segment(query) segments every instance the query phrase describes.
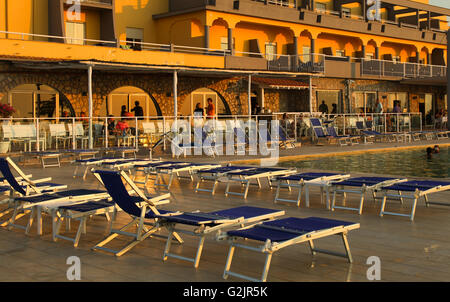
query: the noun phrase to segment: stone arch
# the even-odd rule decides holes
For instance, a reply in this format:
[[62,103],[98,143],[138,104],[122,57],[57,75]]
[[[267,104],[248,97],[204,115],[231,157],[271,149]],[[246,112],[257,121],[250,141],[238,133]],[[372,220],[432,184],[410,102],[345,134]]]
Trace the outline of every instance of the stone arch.
[[[124,88],[130,87],[138,89],[149,97],[149,106],[153,105],[156,112],[158,116],[162,116],[162,112],[161,108],[159,104],[153,95],[149,91],[150,89],[144,85],[143,85],[138,81],[131,80],[127,81],[121,80],[121,81],[107,88],[107,92],[105,92],[101,93],[105,96],[109,96],[119,89]],[[135,93],[134,89],[130,89],[129,94],[131,96],[134,92]],[[131,103],[129,108],[131,111],[131,107],[135,103]],[[146,114],[144,111],[144,115]]]
[[212,87],[200,87],[193,90],[188,93],[184,94],[183,100],[179,107],[179,111],[181,115],[192,115],[193,110],[195,109],[196,103],[200,103],[202,108],[206,109],[206,100],[211,97],[215,103],[216,116],[225,115],[231,115],[231,111],[227,101],[221,93]]
[[[49,74],[43,74],[33,73],[27,74],[14,74],[4,79],[0,80],[0,95],[2,104],[9,101],[4,99],[18,87],[26,85],[39,85],[46,86],[53,90],[59,94],[59,98],[60,104],[63,104],[69,111],[69,115],[76,116],[76,111],[75,100],[67,89],[64,80],[66,76],[63,75],[57,76]],[[14,102],[13,105],[14,108]]]

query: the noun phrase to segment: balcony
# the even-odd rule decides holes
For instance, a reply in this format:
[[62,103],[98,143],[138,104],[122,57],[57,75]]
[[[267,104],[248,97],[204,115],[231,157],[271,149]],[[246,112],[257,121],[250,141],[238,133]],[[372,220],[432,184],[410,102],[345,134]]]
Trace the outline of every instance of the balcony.
[[[207,10],[233,14],[238,14],[244,16],[276,20],[298,24],[303,24],[333,29],[337,29],[347,32],[366,34],[417,41],[446,45],[447,41],[446,31],[438,29],[432,22],[416,25],[403,18],[398,18],[390,20],[371,21],[367,21],[365,16],[353,15],[344,12],[343,10],[337,11],[303,8],[298,6],[301,1],[289,0],[193,0],[188,1],[182,0],[169,0],[169,12],[152,16],[154,19],[158,19],[191,12]],[[450,10],[442,9],[444,11],[439,14],[447,15]],[[431,13],[430,16],[434,17],[438,15],[437,13]]]

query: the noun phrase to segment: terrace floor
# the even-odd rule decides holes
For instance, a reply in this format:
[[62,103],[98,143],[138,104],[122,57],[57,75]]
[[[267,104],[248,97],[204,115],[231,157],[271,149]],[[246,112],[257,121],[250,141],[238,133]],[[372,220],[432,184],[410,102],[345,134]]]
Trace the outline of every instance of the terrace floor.
[[[450,238],[447,233],[450,228],[450,208],[433,205],[427,208],[421,200],[418,205],[414,222],[404,217],[388,216],[378,217],[380,203],[367,198],[362,216],[346,210],[328,211],[320,201],[319,191],[311,191],[311,207],[272,203],[276,192],[265,187],[259,190],[251,187],[247,200],[236,196],[224,197],[224,184],[219,186],[214,196],[204,192],[194,193],[194,183],[182,179],[175,180],[171,188],[171,203],[161,208],[187,211],[196,210],[209,211],[244,205],[250,205],[284,210],[288,216],[301,217],[315,216],[357,222],[361,224],[360,229],[349,232],[349,241],[354,263],[349,264],[346,259],[323,254],[311,255],[307,244],[297,245],[283,249],[274,255],[267,281],[281,282],[294,281],[367,281],[366,273],[370,266],[366,262],[369,256],[378,256],[381,261],[381,281],[450,281]],[[104,238],[107,222],[103,216],[92,217],[87,223],[87,235],[82,235],[78,248],[74,248],[69,241],[53,242],[51,236],[51,218],[44,215],[44,236],[37,236],[35,226],[30,235],[25,235],[23,230],[0,228],[0,281],[67,281],[66,273],[69,266],[66,262],[69,256],[78,256],[81,261],[81,281],[166,282],[223,282],[222,275],[228,251],[227,242],[216,242],[212,236],[206,240],[199,268],[195,270],[191,263],[172,258],[162,261],[165,241],[157,238],[148,238],[124,255],[118,258],[104,252],[90,250],[94,245]],[[61,168],[42,168],[37,165],[20,164],[25,172],[33,174],[33,178],[52,177],[54,182],[67,184],[71,188],[98,188],[98,183],[91,174],[86,180],[72,177],[74,166],[65,162]],[[232,266],[238,272],[259,277],[264,264],[264,255],[237,248]],[[321,154],[389,147],[379,144],[371,146],[335,147],[321,147],[313,146],[298,148],[295,155]],[[182,245],[173,244],[172,251],[188,256],[194,255],[198,240],[188,236],[182,236],[185,241]],[[318,248],[342,251],[343,247],[339,237],[321,239],[315,243]],[[391,201],[390,209],[407,213],[410,209],[410,203],[401,204]],[[445,202],[450,201],[450,192],[432,194],[430,200]],[[450,140],[435,142],[420,142],[407,145],[421,148],[427,145],[449,144]],[[128,217],[121,212],[115,225],[120,225],[128,221]],[[357,197],[349,196],[348,205],[357,205]],[[111,247],[121,247],[127,240],[117,240]],[[215,160],[219,162],[230,162],[232,158],[226,157]],[[211,161],[211,158],[194,157],[198,161]],[[76,232],[77,223],[73,222],[71,236]],[[151,182],[147,188],[150,193],[155,193]],[[242,281],[230,276],[228,281]]]

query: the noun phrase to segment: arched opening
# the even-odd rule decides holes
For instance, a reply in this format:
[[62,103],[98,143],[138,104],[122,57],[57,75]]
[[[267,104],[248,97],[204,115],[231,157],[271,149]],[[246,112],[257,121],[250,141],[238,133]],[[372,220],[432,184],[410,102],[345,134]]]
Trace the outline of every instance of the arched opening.
[[376,57],[376,53],[377,45],[375,41],[374,40],[370,40],[367,44],[366,46],[365,53],[365,58],[368,59],[375,59]]
[[228,25],[226,21],[220,18],[213,21],[211,28],[210,26],[210,48],[213,49],[227,50],[228,48]]
[[57,90],[47,85],[38,83],[36,84],[23,84],[16,87],[11,90],[5,95],[1,101],[1,103],[6,103],[12,106],[16,111],[13,115],[14,118],[47,118],[70,117],[75,117],[75,112],[70,102],[65,95],[61,93]]
[[305,30],[303,31],[302,31],[298,39],[298,46],[300,54],[300,60],[305,63],[309,62],[311,58],[311,44],[312,36],[310,32],[306,30]]
[[422,64],[430,64],[430,62],[428,62],[428,55],[429,53],[428,48],[424,47],[420,50],[419,57],[419,63]]
[[431,54],[431,64],[434,65],[445,65],[444,53],[444,49],[434,48]]
[[162,116],[161,111],[156,101],[147,93],[143,90],[137,87],[131,86],[124,86],[114,90],[108,94],[107,101],[101,110],[101,116],[110,115],[117,117],[121,116],[122,106],[125,106],[126,111],[135,115],[133,109],[136,105],[136,102],[139,102],[139,106],[143,108],[143,116]]
[[206,116],[206,109],[208,104],[207,100],[210,98],[212,99],[216,116],[231,115],[231,111],[227,103],[224,98],[220,94],[213,90],[208,88],[201,88],[192,92],[186,96],[183,102],[180,114],[184,116],[188,116],[192,115],[197,105],[200,104],[200,107],[204,109],[204,113]]

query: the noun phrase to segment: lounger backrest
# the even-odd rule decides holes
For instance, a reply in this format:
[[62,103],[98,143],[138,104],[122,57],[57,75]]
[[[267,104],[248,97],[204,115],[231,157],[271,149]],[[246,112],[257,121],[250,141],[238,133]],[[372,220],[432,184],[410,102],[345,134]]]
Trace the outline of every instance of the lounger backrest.
[[365,130],[364,123],[363,121],[356,121],[356,125],[357,129],[361,130]]
[[287,137],[284,129],[280,126],[278,127],[279,131],[279,137],[281,141],[286,141],[287,139]]
[[366,126],[368,129],[372,129],[373,125],[373,122],[371,121],[366,121],[365,124],[366,122]]
[[8,161],[4,158],[0,158],[0,171],[2,172],[3,176],[7,181],[12,188],[16,191],[23,195],[26,195],[26,193],[22,186],[19,184],[13,175],[8,163]]
[[119,171],[94,170],[93,172],[99,175],[103,184],[115,203],[124,211],[129,214],[134,216],[139,217],[141,213],[141,209],[135,204],[135,200],[130,196],[123,182]]
[[313,129],[315,133],[315,134],[318,138],[325,137],[326,137],[325,132],[324,134],[323,128],[319,127],[313,127]]
[[328,135],[335,137],[337,137],[338,136],[336,132],[336,128],[335,130],[334,126],[330,126],[326,128]]
[[320,119],[316,118],[310,118],[310,122],[312,127],[314,128],[315,127],[322,127],[322,123],[321,123]]

